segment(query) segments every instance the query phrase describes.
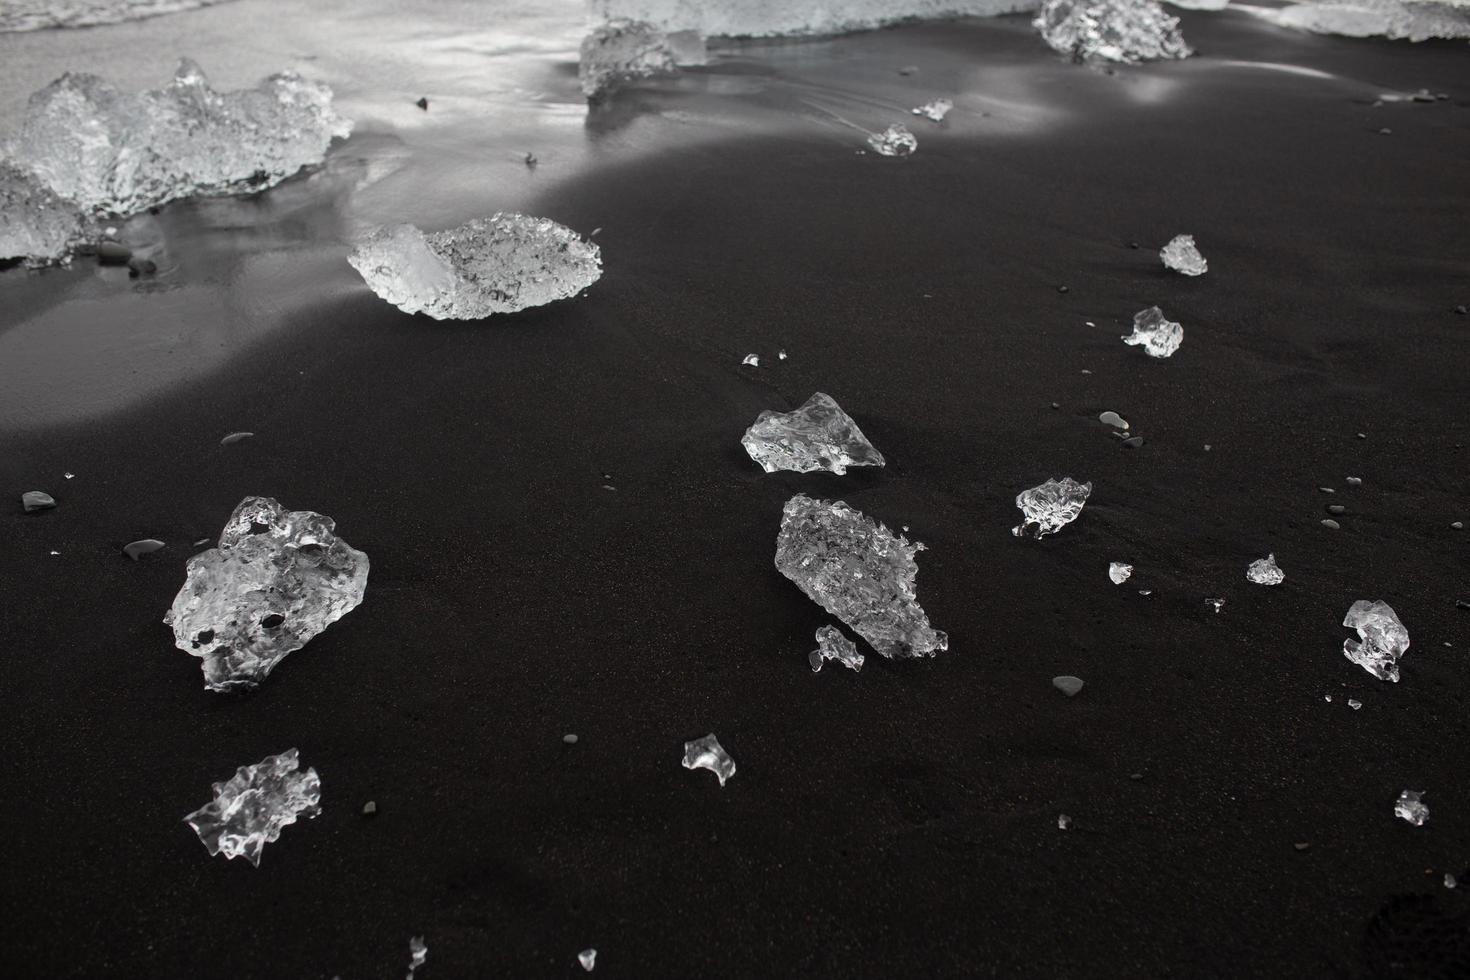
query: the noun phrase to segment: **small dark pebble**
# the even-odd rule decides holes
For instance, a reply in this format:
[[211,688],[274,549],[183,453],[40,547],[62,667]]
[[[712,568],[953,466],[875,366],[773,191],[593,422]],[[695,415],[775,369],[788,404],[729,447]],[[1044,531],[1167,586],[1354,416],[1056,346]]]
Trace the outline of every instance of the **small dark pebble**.
[[1366,433],[1358,432],[1355,437],[1361,440],[1366,440],[1367,436]]
[[1464,600],[1456,600],[1456,608],[1463,610],[1470,610],[1470,601]]
[[1134,449],[1142,447],[1145,443],[1143,437],[1139,436],[1133,436],[1123,440],[1122,445],[1126,448]]
[[1459,315],[1467,315],[1470,311],[1464,303],[1459,305],[1455,306],[1453,312]]
[[1069,292],[1069,287],[1066,285],[1059,285],[1057,288],[1058,293],[1064,294]]
[[1055,410],[1059,410],[1060,407],[1059,403],[1053,402],[1051,404],[1051,409]]
[[414,104],[422,110],[427,111],[429,104],[427,98],[422,97]]
[[1331,514],[1338,515],[1345,514],[1347,509],[1345,505],[1337,504],[1327,505],[1326,511]]
[[111,241],[104,241],[97,244],[97,253],[100,264],[107,265],[119,265],[126,264],[130,259],[132,255],[131,249],[119,243]]

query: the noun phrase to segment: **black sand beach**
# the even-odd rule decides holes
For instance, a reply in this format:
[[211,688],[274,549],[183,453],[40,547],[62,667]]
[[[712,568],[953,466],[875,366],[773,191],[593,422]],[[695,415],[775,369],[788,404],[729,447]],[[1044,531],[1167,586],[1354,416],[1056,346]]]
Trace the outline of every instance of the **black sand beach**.
[[[345,261],[352,174],[365,172],[388,127],[370,127],[336,149],[327,170],[249,201],[173,205],[141,227],[172,259],[149,293],[115,269],[0,273],[0,348],[17,358],[27,334],[72,337],[12,382],[0,424],[4,674],[3,969],[7,976],[384,977],[402,975],[411,934],[429,943],[421,977],[580,976],[576,951],[597,947],[596,977],[1135,977],[1470,976],[1470,898],[1441,882],[1470,867],[1470,784],[1464,779],[1470,656],[1467,572],[1467,356],[1470,291],[1470,54],[1463,43],[1397,43],[1292,35],[1238,15],[1182,14],[1196,60],[1100,72],[1055,60],[1020,18],[910,26],[828,41],[731,44],[709,68],[623,92],[584,125],[592,155],[682,118],[736,120],[722,131],[598,164],[515,207],[599,236],[607,274],[580,299],[475,324],[410,318],[371,295]],[[212,695],[162,622],[192,550],[250,493],[326,514],[373,563],[366,600],[243,698]],[[813,630],[831,619],[772,568],[782,502],[796,491],[845,501],[924,542],[917,594],[951,648],[934,659],[809,671]],[[267,845],[260,868],[208,856],[181,818],[237,767],[293,746],[323,777],[323,812]],[[881,473],[763,475],[737,443],[759,410],[793,408],[818,389],[835,396],[890,461]],[[1414,638],[1398,685],[1379,682],[1341,656],[1343,612],[1357,598],[1388,600]],[[1095,483],[1081,519],[1042,543],[1013,538],[1018,491],[1063,474]],[[812,104],[909,123],[920,143],[911,159],[880,159]],[[1158,362],[1119,341],[1134,312],[1157,303],[1186,330],[1179,354]],[[441,227],[505,205],[497,185],[425,186]],[[740,767],[728,785],[679,767],[683,741],[714,731]],[[1195,234],[1211,270],[1193,281],[1164,270],[1156,249],[1179,231]],[[967,91],[946,127],[887,111]],[[1432,818],[1419,829],[1392,817],[1403,788],[1424,790]],[[1287,574],[1279,589],[1248,584],[1244,567],[1272,551]],[[1147,443],[1127,450],[1095,418],[1120,412]],[[750,112],[790,115],[792,124],[749,135],[737,123]],[[1423,88],[1448,100],[1372,105],[1374,94]],[[56,495],[56,510],[22,515],[17,495],[34,488]],[[169,547],[134,564],[119,547],[146,536]],[[1087,681],[1072,700],[1051,688],[1057,673]],[[1124,587],[1107,580],[1111,560],[1138,568]]]

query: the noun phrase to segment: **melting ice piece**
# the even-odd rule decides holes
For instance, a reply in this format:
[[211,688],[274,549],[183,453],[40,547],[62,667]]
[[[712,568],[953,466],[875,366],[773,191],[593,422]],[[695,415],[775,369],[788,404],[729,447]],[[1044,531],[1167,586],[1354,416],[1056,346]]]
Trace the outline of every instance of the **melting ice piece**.
[[1130,578],[1133,572],[1133,566],[1125,563],[1117,562],[1110,562],[1109,569],[1109,578],[1115,584],[1122,584]]
[[754,353],[748,353],[742,360],[742,366],[759,367],[759,356]]
[[1346,657],[1379,679],[1394,682],[1399,680],[1398,660],[1403,656],[1410,644],[1409,634],[1390,606],[1381,600],[1358,600],[1351,606],[1342,625],[1357,630],[1360,640],[1345,639],[1343,650]]
[[407,313],[422,312],[435,319],[477,319],[532,307],[571,297],[596,282],[601,275],[600,249],[571,230],[548,219],[504,211],[486,219],[475,219],[454,229],[427,234],[408,224],[380,228],[360,240],[348,260],[377,295]]
[[1429,816],[1429,809],[1422,801],[1423,791],[1402,790],[1395,803],[1394,810],[1395,816],[1415,826],[1422,826],[1427,820]]
[[694,32],[684,32],[676,41],[655,25],[646,21],[618,18],[602,24],[591,31],[581,42],[578,74],[583,95],[593,100],[622,82],[677,72],[679,64],[703,64],[706,59],[703,38]]
[[1025,520],[1012,530],[1014,535],[1020,537],[1033,531],[1037,539],[1055,532],[1078,517],[1092,489],[1092,483],[1078,483],[1069,476],[1061,480],[1051,479],[1018,495],[1015,500],[1016,506],[1022,510]]
[[185,581],[163,622],[173,626],[177,647],[202,659],[206,689],[221,692],[256,687],[279,662],[362,602],[369,571],[368,557],[338,538],[333,520],[311,511],[288,512],[271,497],[247,497],[238,505],[221,534],[217,545],[188,559]]
[[883,132],[870,134],[867,141],[870,147],[880,155],[892,157],[911,155],[917,148],[917,139],[901,124],[893,124]]
[[592,972],[595,967],[597,952],[596,948],[589,948],[582,951],[578,954],[578,961],[582,968],[587,972]]
[[699,30],[707,36],[761,36],[831,34],[871,28],[913,18],[938,18],[962,16],[990,16],[1034,9],[1037,0],[844,0],[838,3],[792,3],[785,0],[605,0],[590,0],[588,5],[593,17],[604,19],[623,17],[651,21],[666,30]]
[[1159,307],[1154,306],[1135,314],[1133,322],[1133,334],[1122,338],[1127,345],[1143,345],[1150,356],[1158,358],[1167,358],[1177,351],[1182,341],[1182,326],[1178,323],[1167,320]]
[[0,260],[23,259],[28,266],[37,267],[67,260],[75,246],[97,234],[96,228],[77,206],[52,192],[36,178],[0,158]]
[[0,147],[0,154],[29,172],[53,193],[87,210],[129,214],[182,197],[262,190],[323,159],[332,139],[348,137],[352,125],[333,110],[331,89],[288,71],[269,77],[255,88],[222,94],[211,88],[197,63],[183,59],[172,82],[162,89],[134,94],[121,92],[94,75],[68,73],[31,97],[19,132]]
[[922,116],[936,122],[941,122],[954,106],[952,100],[940,98],[910,110],[913,114]]
[[296,822],[299,817],[315,817],[319,811],[320,781],[314,768],[298,772],[298,750],[292,748],[280,754],[268,757],[257,764],[240,767],[228,781],[213,783],[213,801],[183,818],[195,831],[211,855],[225,854],[228,860],[243,855],[258,867],[264,844],[278,840],[282,827]]
[[417,969],[425,963],[427,954],[427,946],[423,936],[411,937],[409,944],[410,960],[406,980],[412,980]]
[[829,395],[817,391],[799,408],[787,414],[764,410],[740,440],[749,454],[767,473],[782,470],[798,472],[826,470],[842,476],[849,466],[885,466],[884,457],[866,438],[856,424]]
[[1207,262],[1198,249],[1192,236],[1184,233],[1176,236],[1160,250],[1162,263],[1168,268],[1190,277],[1203,275],[1207,270]]
[[1247,579],[1254,584],[1273,586],[1281,583],[1284,579],[1284,573],[1277,564],[1274,557],[1274,553],[1270,553],[1266,558],[1256,560],[1249,565],[1246,574]]
[[1044,0],[1033,24],[1049,47],[1078,61],[1094,59],[1128,63],[1151,60],[1185,58],[1193,53],[1180,34],[1178,19],[1167,14],[1156,0]]
[[1235,7],[1277,25],[1318,33],[1360,37],[1380,36],[1417,42],[1434,38],[1470,38],[1470,10],[1460,3],[1407,0],[1344,0],[1344,2],[1321,2],[1299,3],[1279,8],[1237,3]]
[[915,597],[914,582],[918,570],[914,555],[924,547],[896,534],[843,502],[822,501],[798,494],[786,503],[776,545],[775,567],[813,600],[852,629],[882,655],[888,658],[930,656],[949,647],[946,633],[933,629]]
[[685,753],[682,764],[687,769],[705,768],[715,773],[721,786],[736,772],[736,764],[719,743],[715,735],[712,733],[704,737],[684,743]]
[[815,635],[818,646],[809,656],[809,661],[814,672],[820,671],[825,660],[836,660],[855,671],[860,671],[866,658],[857,649],[856,644],[831,625],[825,625],[817,630]]

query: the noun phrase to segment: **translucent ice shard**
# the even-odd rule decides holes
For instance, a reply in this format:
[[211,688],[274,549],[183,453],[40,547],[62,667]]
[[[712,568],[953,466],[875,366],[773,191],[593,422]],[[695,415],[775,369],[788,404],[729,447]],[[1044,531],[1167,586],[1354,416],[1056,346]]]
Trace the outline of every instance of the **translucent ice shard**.
[[1022,524],[1013,529],[1013,534],[1018,537],[1033,533],[1037,539],[1055,532],[1078,518],[1092,489],[1092,483],[1079,483],[1067,476],[1061,480],[1051,479],[1018,495],[1015,501],[1017,507],[1021,509],[1025,518]]
[[1427,820],[1429,816],[1429,809],[1422,801],[1423,791],[1402,790],[1395,803],[1394,810],[1395,816],[1415,826],[1422,826]]
[[418,968],[426,964],[427,946],[423,936],[411,937],[409,945],[410,957],[406,980],[412,980]]
[[1109,566],[1109,578],[1115,584],[1122,584],[1128,580],[1133,572],[1133,566],[1119,562],[1111,562]]
[[66,260],[75,246],[96,234],[96,229],[75,204],[56,195],[34,177],[0,158],[0,260],[23,259],[29,266],[39,266]]
[[1398,660],[1403,656],[1410,644],[1409,634],[1390,606],[1381,600],[1358,600],[1350,608],[1343,622],[1344,626],[1355,629],[1359,635],[1359,640],[1345,639],[1343,650],[1346,657],[1379,679],[1394,682],[1399,680]]
[[1162,263],[1169,269],[1191,277],[1203,275],[1207,270],[1207,262],[1198,249],[1192,236],[1184,233],[1176,236],[1160,250]]
[[1249,565],[1246,574],[1247,579],[1254,584],[1273,586],[1281,583],[1284,579],[1284,573],[1277,564],[1273,552],[1265,558],[1256,560]]
[[794,3],[789,0],[589,0],[588,7],[594,19],[630,18],[654,23],[666,30],[697,30],[708,36],[758,36],[832,34],[872,28],[913,18],[943,18],[961,16],[990,16],[1035,9],[1038,0],[843,0],[833,3]]
[[704,737],[684,743],[685,752],[682,764],[687,769],[705,768],[715,773],[721,786],[736,772],[736,763],[721,746],[715,735],[712,733]]
[[272,498],[247,497],[238,505],[219,538],[218,546],[190,557],[186,567],[187,578],[163,621],[173,627],[177,647],[201,659],[207,689],[221,692],[256,687],[279,662],[362,602],[369,571],[369,558],[337,537],[333,520],[311,511],[288,512]]
[[893,124],[881,133],[873,133],[869,135],[868,144],[878,154],[891,157],[911,155],[917,148],[917,139],[901,124]]
[[671,36],[650,22],[619,18],[598,26],[583,39],[580,49],[579,80],[584,95],[593,100],[618,84],[632,80],[677,72],[679,64],[703,64],[706,60],[703,38],[695,32],[684,32]]
[[941,122],[953,107],[953,102],[945,98],[940,98],[915,108],[911,110],[913,114],[922,116],[936,122]]
[[825,625],[816,631],[817,648],[809,656],[809,661],[814,672],[820,671],[825,660],[835,660],[855,671],[860,671],[866,658],[858,651],[856,644],[831,625]]
[[1167,14],[1156,0],[1045,0],[1032,24],[1050,47],[1079,61],[1094,59],[1128,63],[1151,60],[1185,58],[1193,53],[1180,34],[1178,19]]
[[915,597],[914,582],[918,570],[914,556],[924,545],[913,544],[843,502],[820,501],[798,494],[786,502],[776,548],[775,567],[814,601],[847,625],[881,654],[889,658],[931,656],[948,647],[946,633],[933,629]]
[[1139,312],[1134,317],[1132,334],[1122,338],[1127,345],[1143,345],[1150,356],[1157,358],[1167,358],[1177,351],[1182,342],[1182,326],[1178,323],[1167,320],[1159,307],[1155,306]]
[[278,755],[267,757],[258,764],[243,766],[227,781],[212,784],[214,800],[183,818],[195,831],[211,855],[224,854],[229,860],[243,855],[258,868],[264,844],[278,840],[282,827],[296,822],[299,817],[315,817],[319,811],[320,781],[314,768],[298,771],[298,751],[293,748]]
[[456,228],[427,234],[408,224],[380,228],[359,241],[348,260],[378,296],[408,313],[422,312],[435,319],[477,319],[541,305],[576,295],[601,277],[600,249],[568,228],[548,219],[503,211],[487,219],[475,219]]
[[749,455],[768,473],[783,470],[802,472],[826,470],[842,476],[849,466],[885,466],[884,457],[866,438],[856,424],[829,395],[817,391],[797,410],[786,413],[763,411],[741,440]]
[[1318,33],[1362,37],[1380,36],[1417,42],[1434,38],[1470,38],[1470,8],[1462,3],[1427,0],[1344,0],[1344,2],[1304,2],[1282,7],[1269,7],[1238,3],[1233,6],[1277,25]]

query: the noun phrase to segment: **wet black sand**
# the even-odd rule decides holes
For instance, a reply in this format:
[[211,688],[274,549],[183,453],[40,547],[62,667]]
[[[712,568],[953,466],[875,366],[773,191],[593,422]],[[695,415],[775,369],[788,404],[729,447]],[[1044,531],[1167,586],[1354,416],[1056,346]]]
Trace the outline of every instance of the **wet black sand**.
[[[9,976],[387,977],[402,974],[410,934],[426,935],[429,977],[578,975],[577,950],[598,948],[597,977],[910,976],[1456,976],[1427,967],[1466,962],[1467,896],[1440,883],[1470,866],[1466,586],[1466,422],[1467,252],[1470,74],[1464,45],[1403,45],[1269,34],[1242,18],[1190,17],[1185,25],[1202,53],[1302,64],[1392,89],[1447,91],[1448,102],[1371,107],[1333,84],[1299,84],[1262,69],[1203,73],[1149,111],[1102,113],[1089,93],[1117,80],[1078,69],[1069,83],[1084,118],[1025,140],[958,139],[913,123],[921,151],[903,162],[858,155],[830,134],[728,140],[669,152],[563,188],[537,211],[600,234],[608,273],[583,299],[480,325],[404,316],[368,294],[330,244],[306,268],[325,296],[209,374],[141,406],[73,427],[3,431],[0,456],[6,494],[49,489],[56,511],[4,517],[3,959]],[[374,564],[366,601],[243,698],[213,696],[161,622],[194,539],[212,535],[246,493],[329,514]],[[810,673],[805,658],[824,615],[771,567],[780,506],[795,491],[840,498],[924,540],[918,596],[952,648],[932,661]],[[260,869],[208,857],[181,819],[237,766],[293,746],[322,774],[324,812],[267,847]],[[796,406],[816,389],[836,396],[891,462],[880,475],[762,475],[737,444],[758,410]],[[1400,685],[1382,684],[1342,658],[1340,618],[1356,598],[1387,599],[1413,634]],[[1017,491],[1062,474],[1096,484],[1081,520],[1042,544],[1012,538]],[[971,23],[879,32],[853,44],[973,48],[975,60],[1030,51],[1025,31]],[[1179,354],[1159,363],[1118,340],[1133,312],[1156,302],[1186,329]],[[681,741],[714,731],[740,765],[728,786],[680,768]],[[1194,232],[1212,268],[1196,281],[1163,271],[1154,250],[1177,231]],[[1432,819],[1415,829],[1390,813],[1401,788],[1424,789]],[[1248,585],[1243,568],[1273,550],[1288,576],[1279,590]],[[1148,442],[1126,451],[1094,419],[1111,408]],[[135,565],[117,548],[150,535],[170,548]],[[1070,701],[1049,686],[1063,672],[1088,681]],[[1107,581],[1110,559],[1138,566],[1126,587]],[[1320,527],[1327,503],[1347,505],[1339,532]],[[0,290],[45,302],[10,272]],[[627,97],[630,113],[665,97],[650,89]]]

